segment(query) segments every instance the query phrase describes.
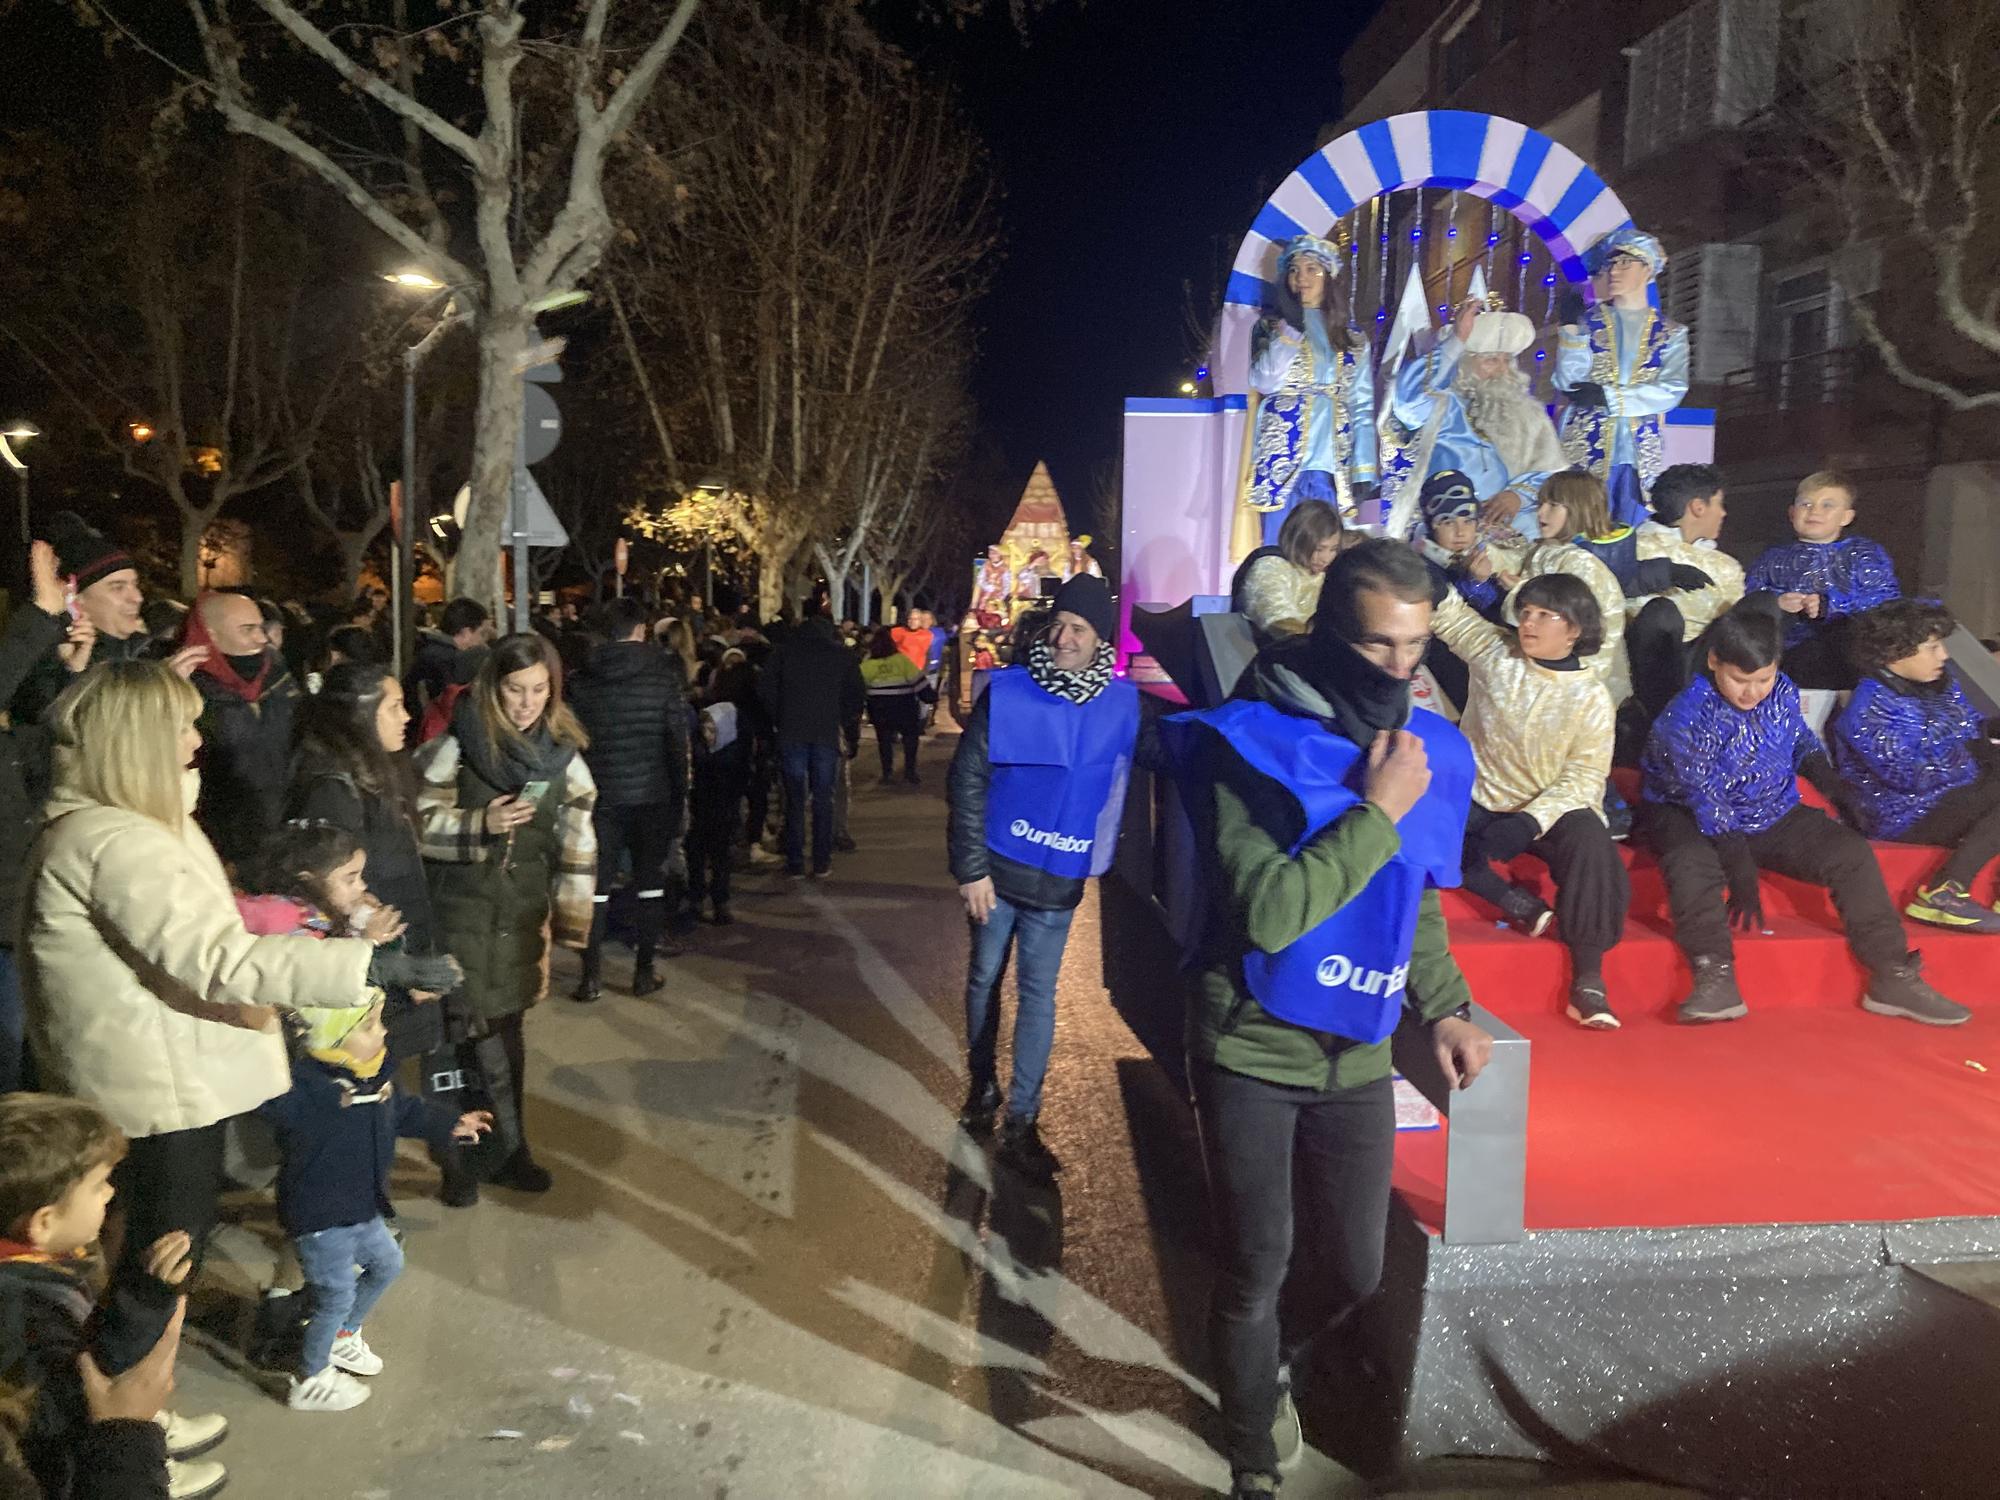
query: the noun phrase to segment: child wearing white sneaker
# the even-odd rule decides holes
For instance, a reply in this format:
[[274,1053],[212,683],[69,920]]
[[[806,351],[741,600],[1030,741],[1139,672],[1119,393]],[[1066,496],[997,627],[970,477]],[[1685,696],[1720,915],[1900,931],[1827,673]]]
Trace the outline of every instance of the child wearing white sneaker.
[[391,1210],[387,1187],[397,1136],[423,1138],[442,1148],[448,1139],[473,1143],[493,1122],[486,1112],[468,1112],[454,1120],[415,1095],[397,1093],[381,1072],[387,1052],[380,999],[349,1009],[300,1012],[306,1024],[305,1053],[293,1061],[293,1088],[256,1111],[276,1130],[282,1161],[278,1183],[278,1218],[293,1242],[304,1274],[309,1313],[298,1375],[291,1380],[287,1403],[294,1411],[348,1410],[369,1398],[368,1388],[353,1377],[378,1373],[383,1365],[360,1334],[366,1318],[403,1268],[403,1255],[383,1219]]

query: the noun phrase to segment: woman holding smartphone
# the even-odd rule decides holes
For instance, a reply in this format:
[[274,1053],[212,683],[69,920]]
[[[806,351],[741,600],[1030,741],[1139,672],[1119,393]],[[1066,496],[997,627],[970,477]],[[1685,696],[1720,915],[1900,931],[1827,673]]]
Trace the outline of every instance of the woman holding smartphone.
[[489,1079],[497,1137],[514,1146],[491,1182],[531,1193],[548,1190],[551,1176],[531,1157],[523,1112],[524,1016],[546,989],[547,934],[566,947],[587,946],[595,896],[596,845],[591,816],[597,790],[581,754],[588,737],[563,701],[560,660],[540,635],[523,632],[496,642],[454,712],[450,729],[417,752],[418,817],[440,948],[460,956],[466,975],[462,995],[478,1034],[499,1039],[510,1078]]

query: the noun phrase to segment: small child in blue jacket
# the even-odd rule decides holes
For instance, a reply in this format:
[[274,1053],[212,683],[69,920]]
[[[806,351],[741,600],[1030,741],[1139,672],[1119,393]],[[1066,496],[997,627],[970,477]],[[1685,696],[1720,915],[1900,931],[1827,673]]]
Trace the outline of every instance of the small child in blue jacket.
[[1677,941],[1694,969],[1694,988],[1678,1013],[1686,1023],[1726,1021],[1748,1013],[1734,976],[1731,928],[1750,933],[1762,929],[1760,868],[1829,888],[1854,955],[1871,972],[1863,1009],[1933,1025],[1962,1025],[1971,1013],[1926,984],[1869,844],[1861,834],[1802,802],[1796,783],[1801,775],[1843,810],[1850,797],[1801,712],[1797,688],[1778,670],[1783,641],[1779,617],[1766,600],[1752,596],[1719,618],[1705,635],[1706,669],[1655,720],[1642,760],[1641,837],[1658,853],[1665,876]]
[[1843,535],[1854,519],[1856,493],[1853,484],[1839,473],[1821,470],[1801,480],[1789,513],[1797,540],[1768,548],[1751,566],[1745,577],[1746,594],[1772,594],[1785,618],[1783,667],[1801,688],[1843,690],[1854,687],[1856,677],[1843,635],[1849,617],[1901,596],[1892,561],[1881,545],[1864,537]]
[[1970,892],[1981,873],[2000,856],[2000,757],[1987,722],[1948,670],[1947,638],[1956,624],[1944,606],[1924,600],[1896,600],[1856,617],[1850,631],[1855,664],[1864,673],[1850,701],[1832,727],[1832,759],[1853,793],[1859,825],[1870,837],[1944,847],[1954,851],[1906,909],[1908,917],[1937,926],[1984,933],[2000,932],[2000,914],[1974,900]]
[[378,1374],[383,1363],[361,1336],[365,1318],[403,1269],[403,1255],[383,1219],[391,1211],[388,1184],[397,1136],[426,1139],[441,1151],[450,1140],[473,1142],[492,1125],[490,1113],[470,1111],[454,1120],[416,1095],[398,1093],[381,1072],[387,1054],[380,999],[350,1008],[301,1012],[307,1027],[303,1054],[293,1061],[293,1088],[256,1110],[276,1131],[282,1159],[277,1186],[278,1219],[293,1241],[304,1274],[309,1312],[299,1373],[291,1382],[287,1404],[296,1411],[342,1411],[366,1401],[370,1390],[353,1376]]

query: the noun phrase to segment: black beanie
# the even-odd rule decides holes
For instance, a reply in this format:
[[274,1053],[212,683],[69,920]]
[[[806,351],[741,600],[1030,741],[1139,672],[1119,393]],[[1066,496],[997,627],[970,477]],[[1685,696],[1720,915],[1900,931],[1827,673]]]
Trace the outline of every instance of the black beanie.
[[1107,583],[1102,578],[1089,574],[1077,574],[1063,583],[1054,597],[1053,608],[1055,612],[1069,612],[1087,621],[1102,640],[1109,642],[1114,639],[1116,628],[1116,613]]
[[56,551],[60,572],[75,577],[77,590],[81,591],[117,572],[136,569],[136,565],[127,553],[72,512],[64,511],[50,517],[45,528],[45,538]]

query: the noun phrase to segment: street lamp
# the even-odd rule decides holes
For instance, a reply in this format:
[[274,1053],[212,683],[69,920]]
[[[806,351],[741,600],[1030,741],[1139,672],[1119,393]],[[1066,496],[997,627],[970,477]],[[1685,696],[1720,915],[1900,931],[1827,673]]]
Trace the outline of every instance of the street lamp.
[[416,502],[415,385],[418,366],[455,318],[450,290],[445,283],[420,270],[406,269],[384,275],[384,281],[402,290],[430,294],[434,305],[436,294],[445,293],[445,314],[421,339],[403,350],[404,369],[401,504],[392,553],[392,585],[395,603],[392,619],[393,651],[399,671],[406,668],[414,646],[415,507]]
[[40,429],[30,421],[17,419],[0,432],[0,458],[16,471],[19,489],[19,537],[23,557],[31,544],[29,510],[29,486],[28,467],[15,451],[14,445],[42,435]]

